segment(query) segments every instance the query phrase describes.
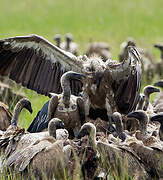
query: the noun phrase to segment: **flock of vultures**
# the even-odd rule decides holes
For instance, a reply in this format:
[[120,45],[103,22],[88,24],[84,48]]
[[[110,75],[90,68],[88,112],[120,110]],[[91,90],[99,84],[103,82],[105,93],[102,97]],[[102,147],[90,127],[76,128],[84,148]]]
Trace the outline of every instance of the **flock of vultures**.
[[[6,105],[0,102],[0,177],[12,179],[55,179],[63,180],[71,179],[76,180],[81,179],[85,180],[112,179],[163,179],[163,92],[159,92],[163,85],[163,45],[159,44],[153,45],[161,51],[161,59],[156,61],[153,56],[149,51],[136,46],[134,41],[130,39],[121,44],[121,51],[119,55],[119,61],[112,60],[110,48],[108,44],[103,42],[97,42],[91,43],[85,55],[79,56],[78,49],[78,45],[72,41],[72,35],[67,33],[65,42],[61,42],[61,37],[58,33],[54,38],[56,45],[54,45],[39,35],[19,36],[0,40],[0,76],[8,78],[23,86],[42,94],[50,97],[50,100],[44,104],[42,108],[26,130],[22,127],[18,127],[19,115],[24,107],[32,114],[32,104],[27,98],[23,98],[18,101],[14,108],[13,114],[9,111]],[[144,87],[142,93],[140,93],[142,79],[146,81],[149,85]],[[151,103],[150,98],[150,94],[157,92],[157,98]],[[151,84],[154,76],[158,78],[154,85]]]

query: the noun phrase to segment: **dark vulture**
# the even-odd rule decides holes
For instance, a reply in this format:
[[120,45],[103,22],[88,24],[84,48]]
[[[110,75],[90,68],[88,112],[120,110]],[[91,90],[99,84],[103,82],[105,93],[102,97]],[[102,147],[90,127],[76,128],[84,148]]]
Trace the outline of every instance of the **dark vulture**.
[[128,38],[127,41],[123,42],[121,45],[121,51],[119,55],[119,61],[122,62],[127,55],[127,50],[128,46],[132,46],[136,47],[139,52],[141,56],[142,67],[142,71],[144,72],[143,76],[145,79],[143,80],[146,80],[148,84],[150,83],[154,76],[155,70],[154,59],[153,55],[148,51],[149,50],[143,49],[137,46],[135,42],[132,38]]
[[[94,57],[90,58],[86,56],[81,56],[77,57],[72,54],[61,49],[51,43],[42,37],[35,35],[30,35],[26,36],[21,36],[0,40],[0,75],[7,76],[18,83],[41,94],[47,95],[51,92],[56,93],[61,93],[60,79],[63,73],[70,70],[84,74],[86,77],[83,83],[83,98],[85,102],[86,115],[88,115],[91,107],[94,110],[106,110],[108,116],[109,115],[116,111],[126,114],[135,109],[138,101],[141,84],[141,65],[140,56],[136,48],[132,46],[128,46],[128,54],[126,59],[121,63],[109,60],[104,62],[99,58]],[[79,82],[72,81],[71,88],[71,94],[78,95],[81,90],[81,83]]]

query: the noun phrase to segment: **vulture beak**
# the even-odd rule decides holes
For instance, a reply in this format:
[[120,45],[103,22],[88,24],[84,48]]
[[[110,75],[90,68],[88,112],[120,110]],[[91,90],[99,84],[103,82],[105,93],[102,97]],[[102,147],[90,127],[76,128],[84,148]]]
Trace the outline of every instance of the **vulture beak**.
[[85,129],[81,129],[78,134],[77,137],[79,139],[80,139],[86,135],[89,135],[88,131]]
[[162,50],[163,50],[163,45],[157,44],[155,44],[154,47],[159,49]]
[[161,80],[156,82],[155,81],[154,86],[157,86],[163,88],[163,80]]
[[127,117],[130,118],[134,118],[139,119],[140,115],[139,112],[129,112],[131,113],[127,114]]
[[28,103],[25,107],[32,115],[33,109],[32,111],[31,103]]
[[149,85],[148,87],[147,85],[144,89],[144,94],[147,94],[148,95],[155,92],[159,92],[161,91],[157,88],[153,86]]
[[63,129],[65,126],[63,122],[61,121],[59,125],[60,129]]
[[71,75],[70,79],[78,80],[81,81],[79,80],[84,80],[86,76],[82,73],[80,73],[72,72]]

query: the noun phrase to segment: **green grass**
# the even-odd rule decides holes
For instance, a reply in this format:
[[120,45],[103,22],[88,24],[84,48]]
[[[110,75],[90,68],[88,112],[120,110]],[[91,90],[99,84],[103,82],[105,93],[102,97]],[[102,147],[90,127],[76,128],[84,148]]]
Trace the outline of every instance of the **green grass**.
[[[163,0],[137,0],[133,1],[129,0],[116,0],[112,1],[108,0],[39,0],[32,1],[34,0],[1,0],[0,13],[0,39],[18,35],[25,35],[33,33],[43,36],[52,42],[53,37],[56,33],[60,33],[63,35],[68,32],[71,32],[74,36],[75,41],[80,44],[80,55],[85,52],[89,42],[94,41],[107,41],[112,47],[113,58],[116,59],[120,49],[118,45],[129,36],[134,38],[139,46],[147,48],[152,51],[157,59],[159,58],[159,52],[152,47],[154,43],[163,41],[162,31],[163,27],[163,20],[162,22],[163,13],[162,9],[163,5]],[[27,112],[23,111],[20,120],[20,124],[26,128],[37,112],[48,99],[44,96],[39,95],[29,90],[25,90],[26,95],[31,101],[34,112],[32,116]]]

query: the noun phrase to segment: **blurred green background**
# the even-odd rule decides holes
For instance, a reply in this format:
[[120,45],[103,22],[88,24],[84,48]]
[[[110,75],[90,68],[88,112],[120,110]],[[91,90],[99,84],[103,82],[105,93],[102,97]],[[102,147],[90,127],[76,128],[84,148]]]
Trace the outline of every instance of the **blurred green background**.
[[[80,49],[80,54],[83,54],[87,49],[89,42],[96,41],[105,41],[109,43],[112,48],[111,50],[114,59],[118,59],[118,54],[120,50],[120,44],[128,37],[133,37],[139,46],[149,49],[154,55],[156,60],[159,59],[159,51],[153,48],[153,44],[157,42],[163,42],[163,31],[162,33],[163,25],[163,9],[162,11],[163,4],[163,0],[116,0],[112,1],[108,0],[23,0],[0,0],[0,37],[1,39],[13,36],[21,35],[36,34],[40,35],[52,42],[53,42],[53,38],[56,33],[60,33],[64,37],[65,34],[69,32],[73,34],[75,42],[79,43]],[[23,91],[30,100],[34,111],[32,115],[25,111],[21,115],[19,122],[20,125],[26,128],[36,115],[38,111],[48,99],[47,97],[39,95],[31,90],[26,90],[24,87],[18,90]]]

